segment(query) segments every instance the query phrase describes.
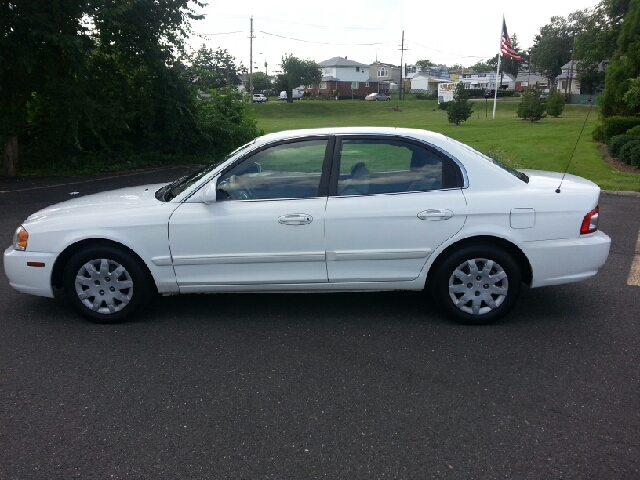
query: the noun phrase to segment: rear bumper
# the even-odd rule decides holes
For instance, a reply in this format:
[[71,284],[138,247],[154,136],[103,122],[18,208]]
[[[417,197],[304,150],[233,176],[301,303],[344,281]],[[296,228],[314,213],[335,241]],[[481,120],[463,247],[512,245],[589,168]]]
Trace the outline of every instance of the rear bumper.
[[605,233],[599,231],[590,235],[573,239],[550,240],[544,241],[528,242],[522,245],[524,253],[530,261],[533,273],[532,288],[550,285],[555,285],[581,281],[594,276],[607,259],[609,252],[611,240]]
[[[28,252],[14,250],[12,246],[5,250],[3,258],[5,273],[9,280],[11,286],[17,291],[34,295],[49,297],[54,297],[51,285],[51,276],[53,267],[57,254],[50,253]],[[38,265],[43,264],[45,266],[29,266],[28,261]]]

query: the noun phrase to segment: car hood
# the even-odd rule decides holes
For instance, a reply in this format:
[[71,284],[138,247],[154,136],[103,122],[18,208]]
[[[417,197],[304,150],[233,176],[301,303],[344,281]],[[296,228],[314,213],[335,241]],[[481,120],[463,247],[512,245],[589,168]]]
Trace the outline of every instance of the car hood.
[[61,214],[73,214],[93,210],[98,215],[107,213],[114,209],[120,211],[127,209],[144,207],[163,204],[155,198],[155,192],[165,184],[152,184],[134,187],[130,187],[88,195],[73,199],[50,206],[35,213],[28,217],[28,221],[35,221],[46,217],[57,216]]

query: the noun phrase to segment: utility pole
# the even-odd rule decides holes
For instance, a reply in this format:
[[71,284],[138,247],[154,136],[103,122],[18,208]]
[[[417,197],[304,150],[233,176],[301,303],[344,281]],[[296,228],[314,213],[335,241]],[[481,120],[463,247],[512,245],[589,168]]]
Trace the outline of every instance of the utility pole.
[[253,69],[253,55],[252,51],[253,47],[253,37],[254,39],[253,30],[253,15],[250,18],[250,49],[249,76],[250,74],[249,83],[249,87],[250,103],[253,103],[253,75],[252,77]]
[[403,54],[406,49],[404,47],[404,31],[403,29],[402,34],[401,52],[400,73],[400,77],[401,75],[400,82],[399,98],[401,101],[404,97],[404,85],[403,80],[404,76],[403,67]]
[[[568,85],[569,87],[569,94],[571,94],[571,88],[573,73],[574,60],[575,42],[575,29],[573,32],[573,47],[571,53],[571,61],[569,71]],[[565,97],[566,99],[566,94]]]

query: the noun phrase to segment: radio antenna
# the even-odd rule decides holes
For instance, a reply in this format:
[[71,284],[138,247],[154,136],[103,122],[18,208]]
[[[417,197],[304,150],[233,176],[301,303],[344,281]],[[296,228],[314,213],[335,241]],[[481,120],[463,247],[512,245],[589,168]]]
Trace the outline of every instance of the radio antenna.
[[555,191],[555,193],[561,193],[561,187],[571,162],[574,156],[578,144],[585,127],[590,114],[591,110],[593,106],[593,101],[590,100],[590,107],[587,114],[581,130],[575,144],[571,155],[568,163],[562,176],[561,181],[558,187]]

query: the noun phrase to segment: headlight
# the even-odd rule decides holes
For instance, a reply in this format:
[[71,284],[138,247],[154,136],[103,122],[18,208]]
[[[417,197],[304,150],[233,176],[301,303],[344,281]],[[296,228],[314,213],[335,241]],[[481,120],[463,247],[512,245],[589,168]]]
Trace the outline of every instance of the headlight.
[[27,247],[28,239],[28,233],[24,227],[20,226],[14,234],[13,241],[13,248],[16,250],[25,251]]

